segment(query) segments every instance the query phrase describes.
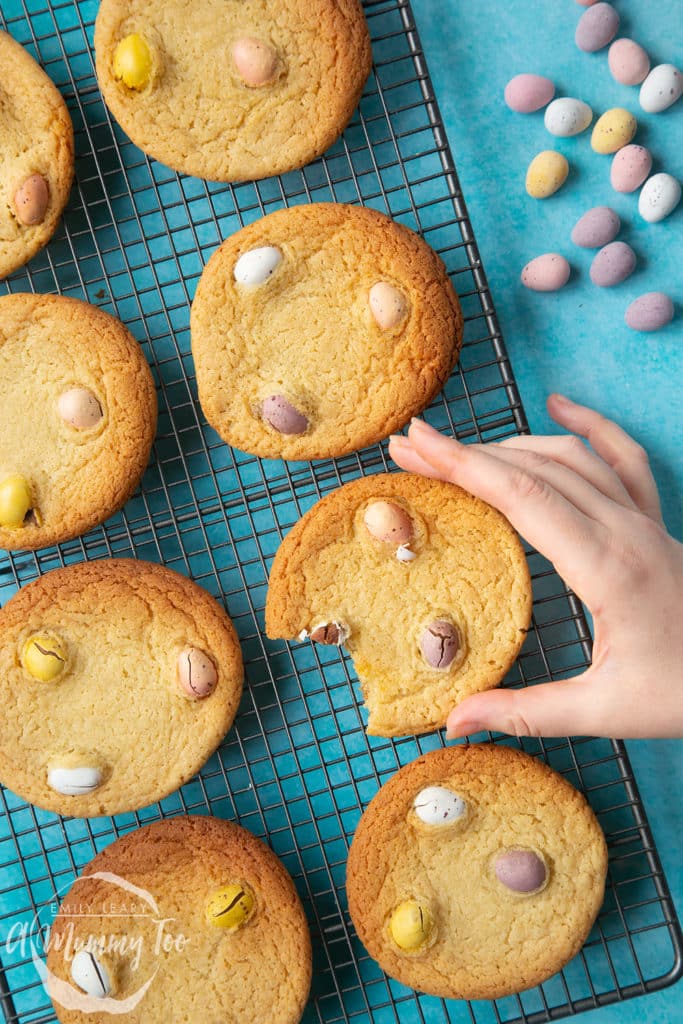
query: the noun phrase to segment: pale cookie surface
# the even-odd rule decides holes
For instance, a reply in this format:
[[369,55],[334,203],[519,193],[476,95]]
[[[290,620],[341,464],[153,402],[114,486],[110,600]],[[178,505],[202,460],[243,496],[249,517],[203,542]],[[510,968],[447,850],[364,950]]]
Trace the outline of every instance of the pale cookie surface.
[[[216,818],[178,817],[151,824],[121,838],[95,857],[72,887],[54,924],[48,957],[48,986],[59,1020],[65,1024],[103,1024],[117,1019],[124,1024],[147,1024],[237,1022],[241,1024],[298,1024],[308,997],[311,977],[311,944],[305,915],[292,881],[280,860],[266,845],[242,827]],[[88,978],[73,969],[74,939],[86,944],[91,936],[103,937],[106,945],[118,952],[95,951],[98,968],[106,967],[110,992],[106,998],[87,999],[82,987]],[[236,884],[248,893],[251,911],[246,921],[233,929],[214,926],[207,918],[207,907],[222,888]],[[131,916],[111,917],[106,908],[124,902]],[[160,943],[158,921],[165,921]],[[124,936],[130,941],[122,953]]]
[[[0,404],[0,548],[33,549],[57,543],[85,532],[117,511],[135,491],[148,462],[157,420],[157,403],[153,379],[140,346],[120,321],[88,303],[52,295],[17,294],[0,297],[0,378],[3,400]],[[7,518],[3,500],[5,483],[19,478],[26,482],[33,512],[17,526]]]
[[[355,109],[372,65],[368,28],[358,0],[281,0],[275,5],[266,0],[142,0],[102,0],[96,22],[95,41],[97,78],[107,105],[132,140],[147,153],[176,170],[212,180],[233,181],[261,178],[298,168],[322,154],[340,135]],[[144,41],[145,64],[141,68],[139,53],[129,75],[122,78],[115,57],[119,44],[134,35]]]
[[[496,686],[513,663],[524,640],[531,615],[531,584],[525,556],[516,532],[499,512],[456,486],[406,473],[376,475],[354,481],[326,496],[304,515],[281,544],[272,566],[266,606],[267,636],[290,639],[313,632],[322,623],[341,623],[347,634],[343,642],[353,658],[369,712],[368,733],[389,736],[427,732],[443,726],[452,707],[469,694]],[[367,530],[368,509],[387,502],[405,516],[410,532],[405,547],[378,539]],[[439,643],[437,624],[450,623],[457,641],[457,650],[444,669],[435,656],[429,665],[423,649],[447,652],[447,645]],[[430,626],[433,645],[423,643]],[[407,539],[405,534],[397,535],[399,545]]]
[[191,331],[200,402],[209,422],[227,443],[265,458],[308,459],[341,455],[381,440],[427,406],[447,380],[460,351],[463,315],[441,259],[414,233],[374,210],[340,204],[312,204],[278,211],[236,233],[217,250],[203,272],[192,307]]
[[[240,646],[228,615],[208,593],[187,578],[156,564],[121,559],[80,563],[51,571],[18,592],[0,611],[0,782],[35,805],[66,815],[86,817],[127,812],[162,798],[189,780],[215,751],[233,722],[242,693],[243,673]],[[191,697],[178,678],[188,644],[212,661],[218,677],[210,695]]]
[[45,73],[25,49],[8,34],[0,30],[0,279],[4,278],[32,258],[53,235],[68,199],[74,172],[74,143],[72,122],[62,96]]
[[[360,820],[346,867],[350,914],[362,943],[390,976],[411,987],[448,999],[493,999],[537,985],[557,971],[577,953],[587,937],[602,904],[607,864],[606,844],[600,826],[583,796],[559,775],[532,757],[507,747],[481,746],[454,746],[427,754],[401,769],[376,795]],[[465,813],[454,822],[426,823],[415,813],[423,791],[435,785],[452,791],[465,803]],[[499,866],[516,850],[540,866],[540,877],[527,879],[527,888],[537,882],[536,890],[516,891],[509,886],[510,878]],[[397,909],[410,900],[422,913],[423,942],[412,949],[400,948],[395,936],[407,947],[414,937],[398,920]]]

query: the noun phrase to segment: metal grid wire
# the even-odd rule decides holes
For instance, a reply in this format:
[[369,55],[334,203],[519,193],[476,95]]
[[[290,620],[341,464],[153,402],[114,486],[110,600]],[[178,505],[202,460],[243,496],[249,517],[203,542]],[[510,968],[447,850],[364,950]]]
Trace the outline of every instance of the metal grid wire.
[[[6,790],[0,796],[0,1002],[7,1022],[36,1023],[56,1020],[25,949],[4,944],[11,931],[61,894],[94,853],[139,824],[178,813],[211,813],[237,821],[268,841],[294,877],[312,928],[315,953],[313,992],[305,1022],[541,1022],[661,988],[682,974],[680,931],[624,748],[608,740],[523,741],[524,749],[544,759],[586,793],[609,839],[610,866],[605,905],[584,949],[565,970],[537,989],[493,1003],[445,1002],[413,992],[387,979],[358,942],[348,916],[344,887],[346,852],[363,808],[395,769],[442,743],[440,735],[391,741],[366,737],[359,687],[347,657],[333,649],[265,640],[263,618],[268,568],[283,535],[319,497],[353,477],[390,468],[381,445],[334,461],[286,464],[261,460],[227,448],[205,423],[199,409],[189,341],[189,305],[203,266],[222,238],[275,207],[332,199],[372,205],[419,232],[443,257],[463,303],[467,329],[460,364],[426,418],[462,439],[493,440],[528,430],[503,343],[407,0],[365,0],[365,10],[373,39],[374,69],[353,122],[326,156],[298,172],[257,183],[219,185],[177,175],[141,154],[115,124],[102,102],[93,72],[92,39],[96,1],[0,0],[1,23],[40,60],[67,100],[76,126],[77,184],[62,227],[46,250],[2,286],[0,291],[56,292],[86,299],[119,316],[142,343],[159,387],[160,417],[153,457],[140,490],[121,513],[84,537],[34,554],[3,554],[0,560],[0,602],[52,567],[86,559],[128,555],[164,563],[194,578],[227,606],[241,638],[248,680],[235,727],[198,777],[161,804],[113,819],[67,820],[29,806]],[[590,636],[580,606],[541,556],[529,552],[535,595],[533,628],[507,684],[522,685],[574,673],[588,663]]]

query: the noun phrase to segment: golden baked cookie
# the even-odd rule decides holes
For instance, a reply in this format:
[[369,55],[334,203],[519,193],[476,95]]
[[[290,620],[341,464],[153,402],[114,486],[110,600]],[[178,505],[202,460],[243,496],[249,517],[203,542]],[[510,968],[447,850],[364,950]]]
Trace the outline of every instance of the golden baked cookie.
[[406,985],[446,999],[494,999],[538,985],[564,966],[581,948],[602,905],[607,867],[607,848],[598,821],[582,795],[550,768],[518,750],[494,745],[458,746],[431,752],[399,770],[378,792],[361,818],[347,862],[347,889],[350,913],[360,939],[387,974]]
[[25,49],[8,34],[0,30],[0,279],[4,278],[31,259],[48,241],[54,233],[68,199],[74,173],[74,142],[72,122],[63,98],[50,79]]
[[200,402],[209,422],[226,442],[244,451],[271,458],[310,459],[344,455],[386,437],[427,406],[446,382],[459,354],[462,337],[462,311],[442,261],[419,236],[376,211],[362,207],[324,203],[279,210],[232,235],[213,255],[202,274],[192,306],[191,333]]
[[47,810],[80,818],[132,811],[164,797],[189,780],[215,751],[233,722],[242,693],[243,671],[240,646],[229,616],[207,592],[185,577],[159,565],[125,558],[81,563],[54,570],[23,588],[0,611],[0,781],[21,797]]
[[116,512],[134,492],[147,465],[156,428],[157,402],[153,379],[140,346],[120,321],[86,302],[52,295],[15,294],[0,297],[0,386],[3,398],[0,404],[0,548],[33,549],[51,545],[84,533]]
[[299,168],[322,154],[341,134],[356,107],[372,64],[368,28],[358,0],[253,0],[132,0],[101,0],[95,28],[96,71],[103,98],[124,130],[143,151],[178,171],[217,181],[237,181],[261,178]]
[[353,659],[368,709],[368,734],[385,736],[422,733],[442,727],[452,707],[471,693],[495,687],[512,665],[522,645],[530,622],[532,598],[530,578],[524,551],[514,530],[499,512],[457,486],[407,473],[377,475],[356,480],[327,495],[307,512],[282,542],[271,568],[266,607],[266,628],[268,637],[305,640],[346,646]]
[[[47,985],[61,1024],[104,1024],[116,1019],[123,1024],[224,1024],[296,1024],[301,1019],[311,982],[311,943],[305,915],[293,883],[280,860],[264,843],[238,825],[210,817],[177,817],[150,824],[117,840],[92,860],[63,901],[51,933],[47,959]],[[124,914],[115,917],[111,908],[126,907]]]

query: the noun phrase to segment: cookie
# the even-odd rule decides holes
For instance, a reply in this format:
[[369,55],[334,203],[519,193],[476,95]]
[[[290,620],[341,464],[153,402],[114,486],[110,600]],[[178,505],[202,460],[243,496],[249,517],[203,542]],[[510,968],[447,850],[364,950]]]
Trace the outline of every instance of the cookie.
[[[296,1024],[301,1019],[311,982],[311,942],[304,912],[292,881],[280,860],[266,845],[240,826],[211,817],[179,817],[156,822],[123,837],[98,854],[74,883],[52,927],[47,958],[47,985],[59,1020],[65,1024],[103,1024],[113,1019],[125,1024],[168,1024],[172,1022],[239,1022],[243,1024]],[[115,917],[113,909],[124,905],[126,912]]]
[[95,27],[96,72],[104,100],[124,130],[143,151],[178,171],[217,181],[239,181],[266,177],[299,168],[322,154],[341,134],[356,107],[372,64],[368,29],[358,0],[280,0],[276,6],[267,0],[167,0],[101,0]]
[[374,210],[340,204],[312,204],[277,211],[231,236],[214,254],[202,274],[192,306],[191,333],[200,402],[208,421],[226,442],[244,451],[269,458],[310,459],[342,455],[383,439],[427,406],[446,382],[460,351],[463,315],[442,261],[419,236]]
[[51,295],[16,294],[0,297],[0,384],[4,401],[0,404],[0,548],[31,549],[51,545],[82,534],[117,511],[134,492],[147,465],[156,428],[157,404],[153,379],[140,346],[120,321],[95,307],[77,300]]
[[532,599],[530,577],[522,545],[509,523],[498,511],[454,485],[406,473],[375,475],[348,483],[314,505],[285,537],[272,564],[266,607],[267,636],[346,646],[353,659],[368,709],[368,734],[385,736],[422,733],[442,727],[452,707],[470,694],[496,686],[514,662],[529,627]]
[[111,815],[134,810],[163,798],[189,780],[215,751],[233,722],[242,693],[243,669],[239,643],[228,615],[208,593],[188,579],[160,565],[121,558],[70,565],[50,572],[24,587],[0,611],[0,781],[24,799],[46,810],[77,817]]
[[582,795],[550,768],[518,750],[494,745],[457,746],[430,752],[399,770],[378,792],[361,818],[348,858],[347,887],[350,914],[360,939],[387,974],[406,985],[445,999],[494,999],[538,985],[564,966],[581,948],[602,905],[607,867],[607,848],[598,821]]
[[74,139],[72,122],[63,98],[50,79],[24,48],[8,34],[0,30],[0,175],[0,279],[4,278],[31,259],[52,237],[68,199],[74,175]]

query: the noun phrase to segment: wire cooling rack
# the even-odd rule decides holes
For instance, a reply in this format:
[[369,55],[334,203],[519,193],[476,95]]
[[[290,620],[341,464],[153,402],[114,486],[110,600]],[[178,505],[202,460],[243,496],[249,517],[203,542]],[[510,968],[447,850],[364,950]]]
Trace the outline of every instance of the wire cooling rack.
[[[50,245],[0,291],[59,292],[88,300],[119,316],[141,342],[155,374],[160,400],[159,431],[142,488],[121,513],[81,539],[35,553],[0,556],[0,601],[5,602],[18,588],[56,565],[115,555],[152,559],[190,575],[227,606],[241,637],[248,679],[236,725],[199,776],[161,804],[116,819],[72,820],[37,810],[5,790],[0,796],[0,1000],[6,1022],[36,1023],[56,1020],[21,935],[38,910],[43,918],[95,852],[144,822],[179,813],[211,813],[237,821],[269,841],[295,879],[312,927],[315,951],[314,982],[305,1022],[475,1022],[544,1022],[657,989],[675,981],[682,973],[680,931],[624,747],[607,740],[523,741],[524,749],[546,760],[586,793],[609,839],[610,865],[605,906],[584,949],[565,970],[537,989],[493,1003],[445,1002],[416,994],[385,977],[356,939],[346,908],[344,884],[346,852],[362,810],[380,786],[399,766],[442,743],[439,736],[394,741],[366,738],[360,694],[349,660],[333,649],[266,641],[262,630],[268,568],[283,535],[320,496],[355,476],[390,469],[380,445],[335,461],[288,464],[260,460],[226,447],[205,423],[198,407],[189,336],[189,305],[203,266],[223,237],[279,206],[327,199],[368,204],[419,231],[444,259],[463,302],[467,328],[460,364],[426,418],[463,439],[492,440],[528,430],[407,0],[366,0],[365,9],[373,38],[374,70],[352,124],[325,157],[299,172],[257,183],[218,185],[179,176],[141,154],[114,124],[100,97],[93,71],[92,40],[96,1],[0,0],[1,23],[39,59],[68,101],[76,129],[77,183],[61,229]],[[535,595],[533,628],[508,683],[516,686],[574,673],[588,663],[591,639],[580,606],[544,560],[530,552]]]

